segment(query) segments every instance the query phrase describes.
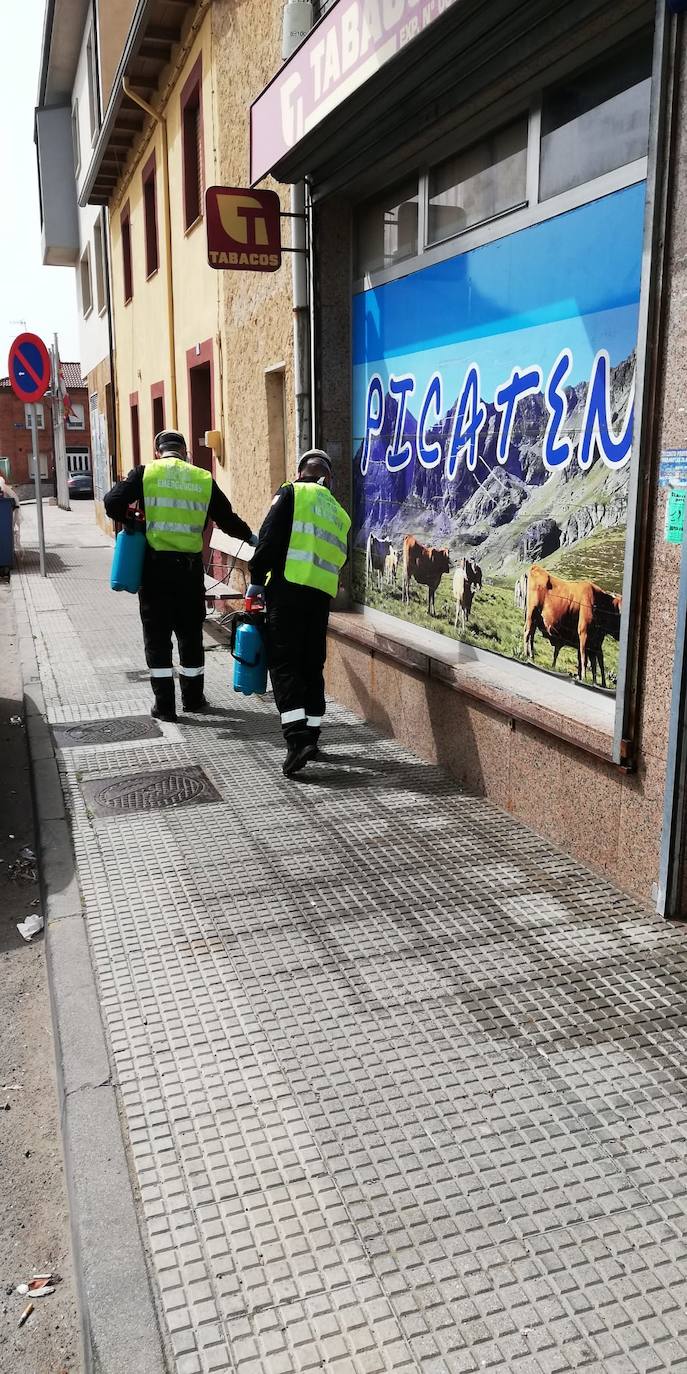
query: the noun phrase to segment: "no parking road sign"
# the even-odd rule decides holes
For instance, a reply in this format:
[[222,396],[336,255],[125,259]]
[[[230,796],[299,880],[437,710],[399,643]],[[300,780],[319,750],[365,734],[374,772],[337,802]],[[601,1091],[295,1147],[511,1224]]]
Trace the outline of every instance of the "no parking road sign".
[[50,385],[51,375],[51,360],[47,349],[40,337],[28,332],[18,336],[11,345],[8,366],[10,384],[16,396],[21,400],[28,403],[40,401]]

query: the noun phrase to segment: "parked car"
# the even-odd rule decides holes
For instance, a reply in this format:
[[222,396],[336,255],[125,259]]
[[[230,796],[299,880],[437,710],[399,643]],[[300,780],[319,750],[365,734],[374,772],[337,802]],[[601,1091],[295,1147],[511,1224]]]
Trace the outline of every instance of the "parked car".
[[91,472],[78,472],[71,474],[68,478],[68,491],[70,498],[93,498],[93,478]]

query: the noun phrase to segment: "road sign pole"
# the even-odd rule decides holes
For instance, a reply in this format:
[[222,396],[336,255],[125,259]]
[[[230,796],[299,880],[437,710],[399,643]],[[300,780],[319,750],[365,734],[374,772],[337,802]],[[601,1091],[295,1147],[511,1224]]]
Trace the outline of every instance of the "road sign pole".
[[35,404],[29,404],[30,416],[36,500],[36,511],[39,547],[40,571],[42,577],[46,576],[44,527],[43,520],[42,487],[40,468],[40,461],[38,449],[36,410]]

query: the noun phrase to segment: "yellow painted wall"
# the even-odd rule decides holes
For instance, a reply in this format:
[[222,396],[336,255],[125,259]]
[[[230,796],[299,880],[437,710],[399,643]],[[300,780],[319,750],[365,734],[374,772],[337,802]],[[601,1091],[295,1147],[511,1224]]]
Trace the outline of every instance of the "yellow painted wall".
[[[205,184],[248,185],[249,105],[280,65],[282,0],[226,0],[205,11],[193,40],[169,78],[167,95],[152,99],[156,108],[165,111],[168,131],[175,317],[175,351],[178,405],[177,425],[188,437],[189,413],[186,351],[213,339],[215,426],[223,434],[223,454],[214,474],[236,508],[255,528],[260,523],[276,486],[294,467],[291,258],[285,253],[282,269],[274,274],[218,272],[208,266],[205,218],[185,233],[182,190],[183,165],[180,96],[189,73],[201,53]],[[151,383],[165,380],[166,422],[171,423],[160,133],[149,127],[110,206],[115,343],[121,471],[128,471],[132,461],[129,394],[138,392],[142,458],[150,459],[152,434]],[[160,268],[154,279],[146,282],[143,201],[141,173],[154,146],[156,150]],[[132,302],[124,304],[120,213],[127,199],[130,205],[134,290]],[[286,461],[280,456],[279,419],[284,410]],[[284,408],[280,404],[279,364],[284,366]],[[280,187],[283,207],[288,210],[289,188]],[[284,238],[289,241],[290,225],[285,221]]]
[[[165,423],[174,426],[167,301],[166,248],[162,170],[162,138],[159,128],[151,124],[136,150],[136,157],[110,206],[113,302],[119,431],[120,469],[126,473],[133,462],[129,400],[131,393],[138,393],[141,456],[145,462],[152,458],[153,431],[151,385],[163,381],[165,390]],[[218,313],[219,285],[207,262],[204,218],[185,231],[182,189],[183,165],[180,97],[188,75],[201,54],[205,180],[208,185],[215,177],[212,87],[210,65],[211,35],[207,14],[174,78],[164,109],[167,125],[170,191],[176,383],[178,403],[176,426],[189,437],[187,350],[213,339],[215,405],[219,411],[220,392],[216,342]],[[159,270],[146,280],[145,230],[142,173],[154,149],[156,157],[157,207],[159,255]],[[133,276],[133,298],[125,304],[120,213],[128,201],[130,214]]]

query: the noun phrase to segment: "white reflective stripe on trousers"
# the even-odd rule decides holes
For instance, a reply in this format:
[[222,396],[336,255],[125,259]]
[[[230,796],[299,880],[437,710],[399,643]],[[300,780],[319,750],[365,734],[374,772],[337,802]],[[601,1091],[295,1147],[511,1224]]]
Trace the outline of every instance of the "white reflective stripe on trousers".
[[151,677],[160,678],[173,678],[173,668],[169,667],[164,668],[151,668],[149,671]]
[[319,727],[322,723],[323,716],[316,716],[306,715],[306,722],[309,727]]
[[190,677],[192,678],[204,675],[204,667],[203,665],[196,667],[186,667],[180,664],[178,672],[179,671],[179,676]]
[[305,721],[306,717],[306,713],[304,709],[299,708],[281,713],[281,723],[282,725],[291,723],[297,721]]

